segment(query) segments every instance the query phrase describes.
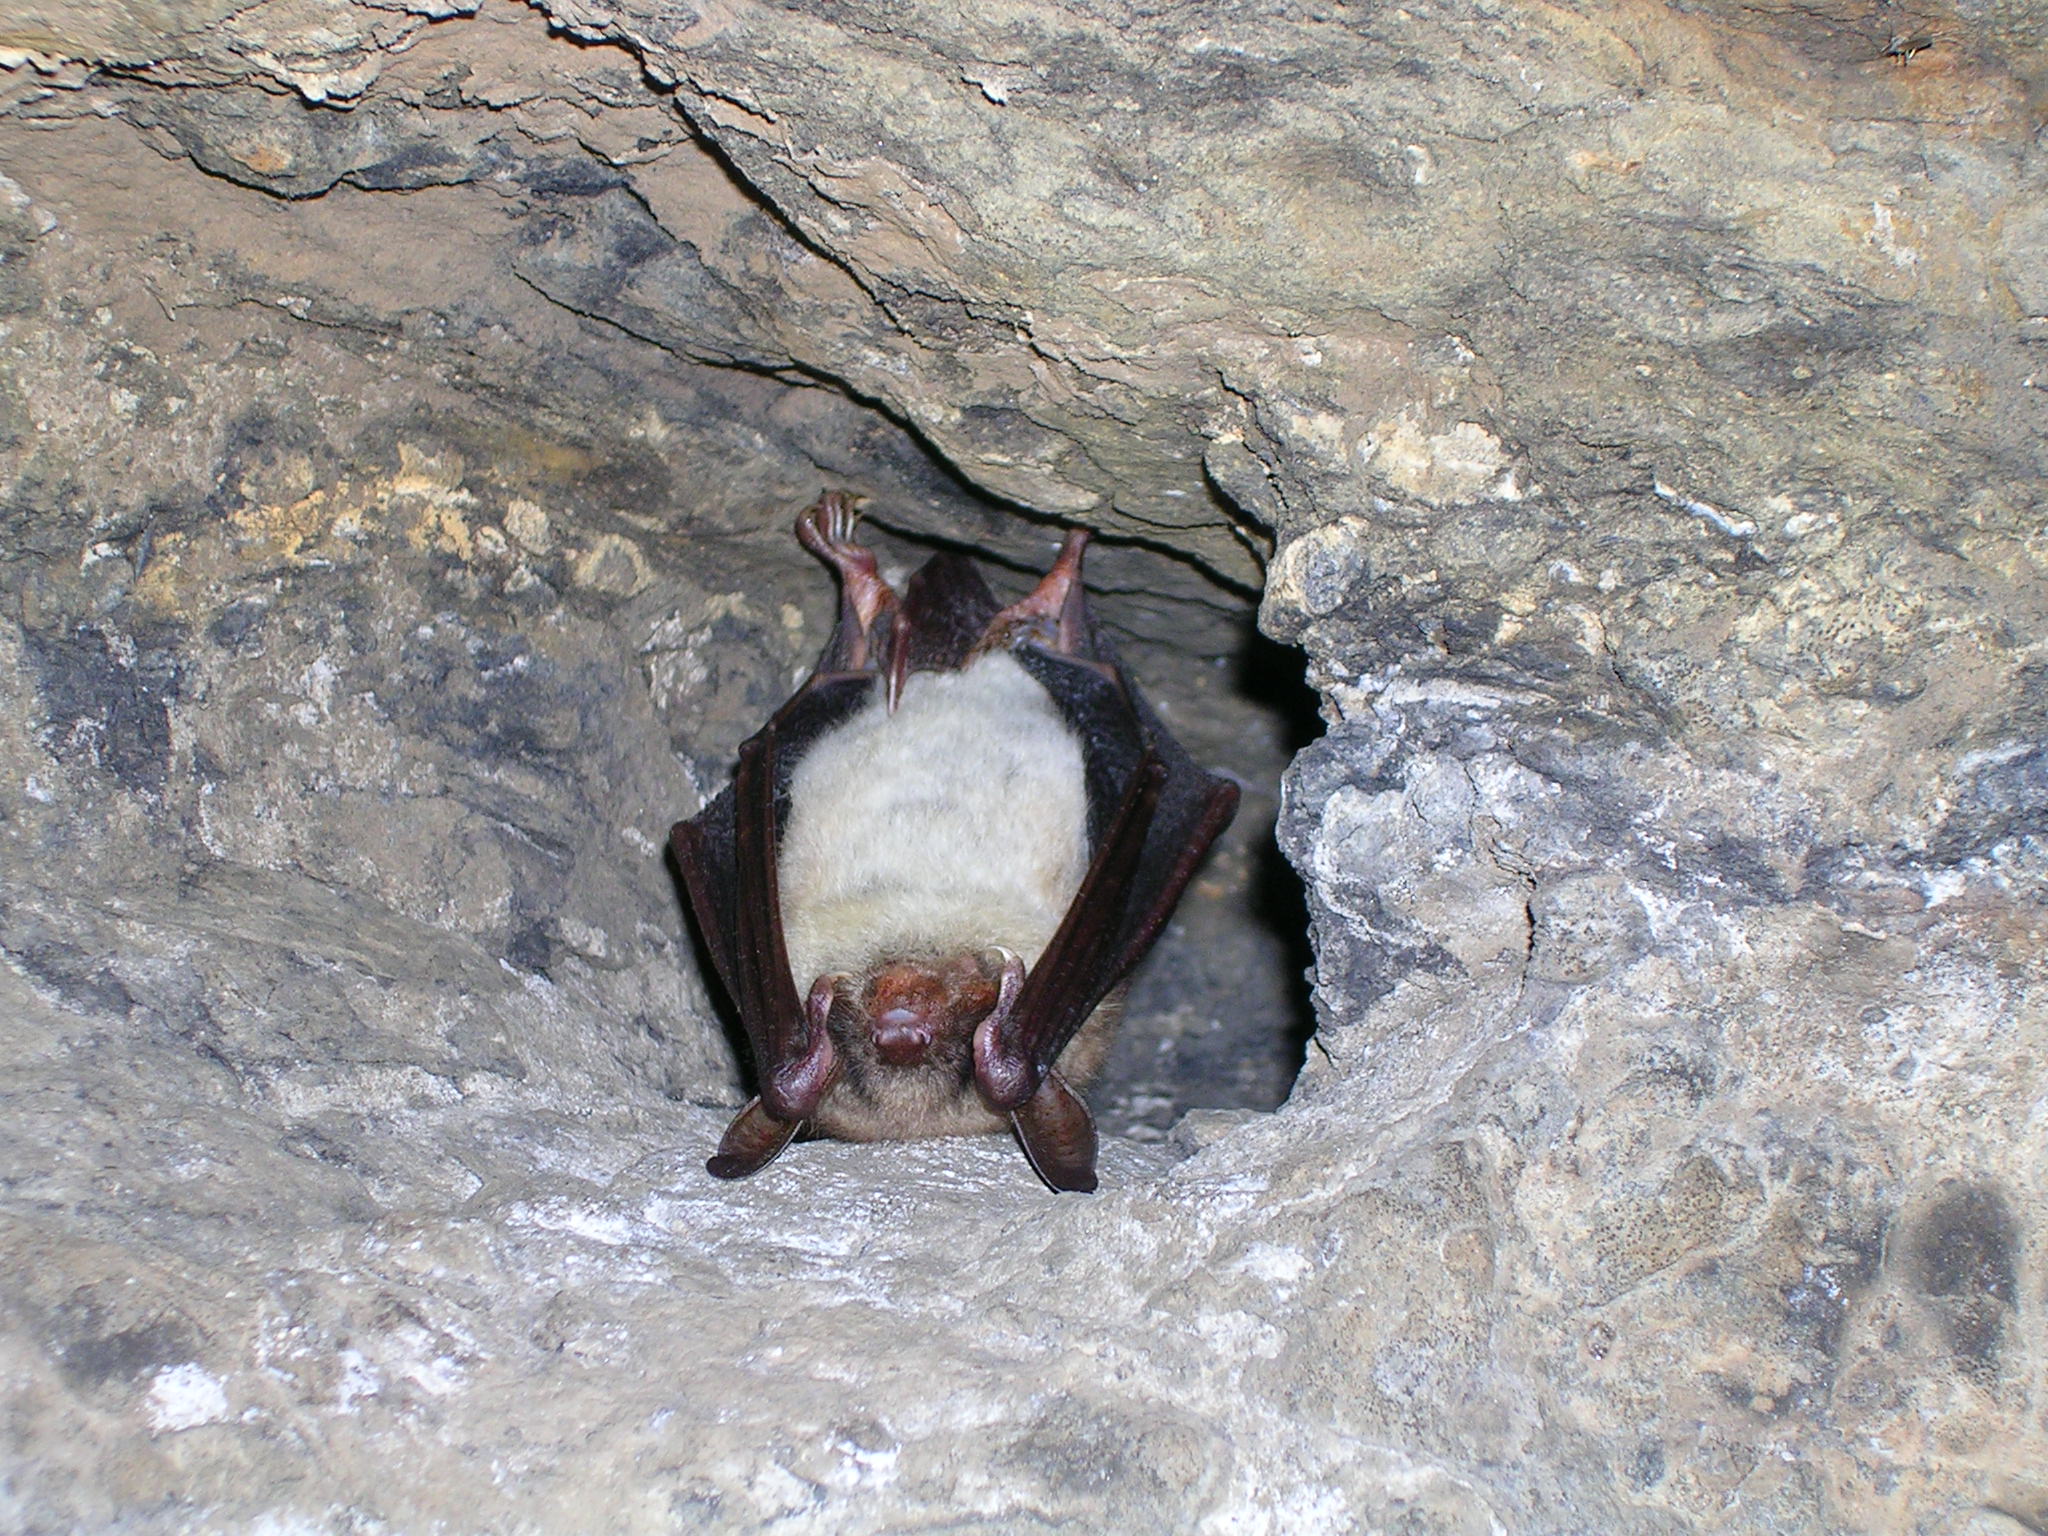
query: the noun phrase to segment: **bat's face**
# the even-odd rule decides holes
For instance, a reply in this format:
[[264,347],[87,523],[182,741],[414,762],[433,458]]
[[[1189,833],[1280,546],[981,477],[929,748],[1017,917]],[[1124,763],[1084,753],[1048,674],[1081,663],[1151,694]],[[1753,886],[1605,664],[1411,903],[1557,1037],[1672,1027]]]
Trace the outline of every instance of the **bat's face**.
[[835,975],[826,1021],[838,1066],[838,1078],[814,1117],[818,1130],[847,1139],[864,1140],[996,1130],[1004,1122],[984,1104],[975,1085],[973,1044],[976,1029],[996,1010],[1001,994],[1006,956],[999,950],[976,955],[892,960],[863,975]]
[[971,1048],[973,1028],[994,1008],[999,994],[1001,958],[991,966],[987,958],[958,957],[935,963],[901,960],[883,967],[858,988],[851,1034],[863,1026],[874,1055],[883,1065],[914,1068],[930,1060],[941,1066],[951,1047]]

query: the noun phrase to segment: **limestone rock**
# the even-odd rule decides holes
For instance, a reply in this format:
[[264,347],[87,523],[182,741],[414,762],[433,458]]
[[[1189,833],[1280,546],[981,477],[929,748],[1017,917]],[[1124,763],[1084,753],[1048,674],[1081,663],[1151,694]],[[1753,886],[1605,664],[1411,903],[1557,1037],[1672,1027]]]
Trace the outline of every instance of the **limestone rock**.
[[[0,19],[0,781],[5,1524],[36,1529],[2015,1531],[2048,1527],[2042,1395],[2048,584],[2041,5],[1905,13],[1858,5],[1008,7],[280,4],[16,6]],[[803,1147],[743,1186],[709,1181],[700,1159],[743,1089],[659,852],[822,640],[831,594],[787,540],[787,517],[828,481],[868,493],[891,561],[965,544],[1023,581],[1065,517],[1100,527],[1095,583],[1134,666],[1195,753],[1246,778],[1249,807],[1141,988],[1108,1101],[1104,1194],[1054,1200],[1001,1141]],[[1288,976],[1310,939],[1317,1029],[1294,1091]],[[1284,646],[1304,654],[1326,731],[1305,742]]]

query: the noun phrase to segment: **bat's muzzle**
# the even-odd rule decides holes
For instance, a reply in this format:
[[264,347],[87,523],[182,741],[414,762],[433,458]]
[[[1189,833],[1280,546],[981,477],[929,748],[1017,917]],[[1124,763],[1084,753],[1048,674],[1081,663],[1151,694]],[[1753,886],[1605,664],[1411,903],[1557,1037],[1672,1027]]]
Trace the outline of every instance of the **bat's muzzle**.
[[894,1008],[873,1019],[871,1034],[877,1056],[888,1065],[902,1067],[914,1066],[921,1062],[931,1047],[935,1034],[932,1022],[918,1011],[907,1008]]

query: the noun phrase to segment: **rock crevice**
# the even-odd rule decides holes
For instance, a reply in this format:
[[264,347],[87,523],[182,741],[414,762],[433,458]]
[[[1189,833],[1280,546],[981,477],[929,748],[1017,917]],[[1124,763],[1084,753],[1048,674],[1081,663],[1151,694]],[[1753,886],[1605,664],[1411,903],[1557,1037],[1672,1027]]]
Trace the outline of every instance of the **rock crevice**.
[[[840,6],[87,4],[0,15],[0,968],[6,1511],[22,1529],[1002,1529],[2018,1532],[2048,1524],[2039,1424],[2048,577],[2041,7],[1492,6]],[[1090,524],[1100,610],[1178,736],[1246,785],[1246,808],[1142,982],[1105,1094],[1104,1194],[1054,1202],[1000,1142],[808,1146],[736,1188],[700,1171],[743,1086],[660,849],[817,652],[833,597],[786,524],[825,484],[865,494],[888,562],[966,547],[1020,591],[1068,520]],[[1310,962],[1316,1031],[1303,1059],[1296,971]]]

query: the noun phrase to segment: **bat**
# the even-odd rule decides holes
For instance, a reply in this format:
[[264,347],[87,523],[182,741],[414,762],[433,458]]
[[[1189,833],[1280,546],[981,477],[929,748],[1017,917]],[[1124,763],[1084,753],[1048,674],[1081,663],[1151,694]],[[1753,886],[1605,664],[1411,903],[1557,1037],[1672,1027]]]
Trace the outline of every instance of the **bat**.
[[797,518],[796,539],[837,573],[841,597],[837,624],[812,675],[741,749],[733,783],[670,834],[690,908],[751,1049],[758,1092],[731,1123],[706,1169],[720,1179],[749,1176],[776,1158],[800,1130],[858,1142],[1012,1131],[1034,1169],[1054,1191],[1093,1191],[1098,1136],[1079,1089],[1099,1070],[1118,1025],[1127,976],[1157,938],[1206,850],[1236,813],[1238,787],[1198,767],[1135,689],[1091,613],[1081,579],[1086,530],[1069,532],[1052,568],[1025,599],[1001,607],[971,560],[953,553],[934,554],[897,594],[857,535],[853,498],[829,491]]

